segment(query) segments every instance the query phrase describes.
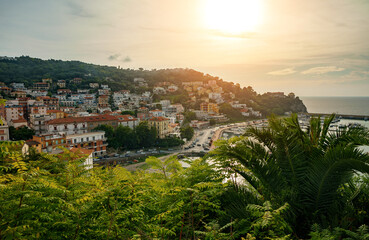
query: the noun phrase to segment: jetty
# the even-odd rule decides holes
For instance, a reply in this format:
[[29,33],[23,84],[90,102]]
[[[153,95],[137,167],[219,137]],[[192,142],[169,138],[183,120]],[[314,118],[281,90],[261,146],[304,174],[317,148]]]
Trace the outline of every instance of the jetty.
[[[345,114],[341,114],[335,113],[336,115],[336,117],[344,119],[350,119],[361,120],[365,120],[365,121],[369,120],[369,115],[357,115]],[[324,117],[329,116],[332,114],[330,113],[307,113],[307,115],[314,116],[319,116]]]

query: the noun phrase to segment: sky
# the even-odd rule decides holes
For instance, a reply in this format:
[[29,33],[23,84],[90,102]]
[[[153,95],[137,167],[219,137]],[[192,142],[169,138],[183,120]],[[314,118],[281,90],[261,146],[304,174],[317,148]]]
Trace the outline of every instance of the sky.
[[[300,96],[369,96],[369,0],[363,0],[220,0],[73,0],[0,0],[0,56],[18,56],[25,55],[45,59],[79,60],[84,62],[138,69],[190,68],[245,86],[251,86],[259,93],[274,91],[293,92]],[[254,25],[236,33],[228,30],[240,23],[246,23],[256,21]],[[228,8],[227,3],[235,2],[233,8]],[[250,5],[241,5],[242,1],[251,2]],[[215,29],[222,24],[223,29]],[[220,1],[222,5],[215,7]]]

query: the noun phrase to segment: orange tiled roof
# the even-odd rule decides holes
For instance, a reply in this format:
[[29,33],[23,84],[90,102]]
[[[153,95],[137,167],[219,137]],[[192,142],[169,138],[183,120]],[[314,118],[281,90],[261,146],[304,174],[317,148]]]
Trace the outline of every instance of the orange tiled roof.
[[118,115],[116,116],[119,120],[120,121],[124,121],[122,122],[131,121],[137,121],[137,118],[134,117],[130,115]]
[[89,155],[95,151],[91,149],[79,148],[71,148],[70,151],[74,153],[81,153],[87,155]]
[[47,124],[51,125],[52,124],[60,124],[73,123],[90,122],[109,121],[118,121],[117,117],[110,115],[99,115],[95,116],[79,117],[69,117],[61,119],[54,119],[47,122]]
[[50,109],[52,110],[47,110],[47,113],[64,113],[64,112],[60,110],[56,110]]
[[19,123],[28,122],[24,119],[20,119],[16,120],[12,120],[13,123]]
[[153,117],[148,120],[150,121],[165,121],[170,119],[163,117],[162,117]]

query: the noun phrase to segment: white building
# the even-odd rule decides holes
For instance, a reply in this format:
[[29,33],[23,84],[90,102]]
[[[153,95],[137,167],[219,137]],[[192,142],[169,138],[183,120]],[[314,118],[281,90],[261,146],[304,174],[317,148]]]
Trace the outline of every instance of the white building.
[[89,83],[90,88],[99,88],[99,83]]
[[158,95],[162,94],[166,94],[166,90],[162,87],[154,87],[153,92],[153,93]]
[[160,103],[161,104],[163,108],[170,106],[171,104],[170,100],[161,100]]
[[130,115],[117,115],[119,116],[115,116],[119,119],[119,125],[126,126],[132,129],[139,125],[140,120]]
[[99,131],[97,132],[90,132],[86,133],[78,134],[67,135],[66,138],[67,145],[70,147],[81,148],[85,148],[91,150],[93,150],[93,156],[100,156],[105,155],[106,151],[106,147],[107,145],[104,131]]
[[70,118],[56,119],[46,122],[48,132],[51,134],[62,134],[67,135],[78,134],[87,133],[88,129],[87,121],[82,118],[74,118]]
[[11,83],[12,88],[13,88],[19,91],[26,90],[25,85],[24,87],[24,83]]
[[165,115],[164,111],[158,109],[154,109],[156,110],[152,110],[148,112],[154,117],[164,117]]

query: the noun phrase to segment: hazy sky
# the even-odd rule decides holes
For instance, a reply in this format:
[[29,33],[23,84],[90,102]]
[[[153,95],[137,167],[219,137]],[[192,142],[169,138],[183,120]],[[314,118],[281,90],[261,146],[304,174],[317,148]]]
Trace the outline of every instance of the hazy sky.
[[[209,9],[209,0],[72,0],[68,1],[36,0],[0,0],[0,55],[11,56],[27,55],[45,59],[79,60],[91,63],[119,66],[123,68],[137,68],[142,67],[147,69],[160,68],[189,67],[246,86],[253,86],[258,92],[275,91],[293,92],[301,96],[369,96],[369,0],[253,0],[260,3],[260,22],[253,30],[237,35],[230,35],[221,31],[210,30],[205,23],[204,15]],[[219,19],[232,17],[228,14],[219,15]]]

